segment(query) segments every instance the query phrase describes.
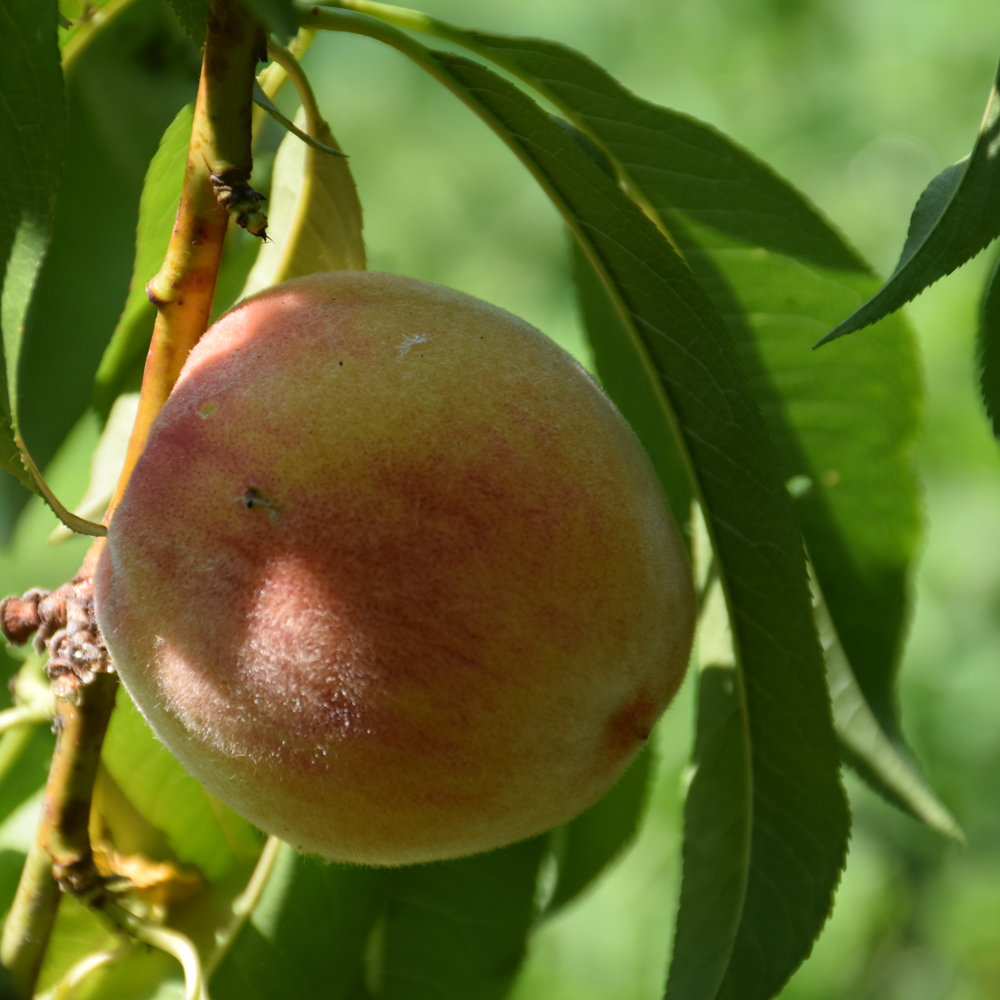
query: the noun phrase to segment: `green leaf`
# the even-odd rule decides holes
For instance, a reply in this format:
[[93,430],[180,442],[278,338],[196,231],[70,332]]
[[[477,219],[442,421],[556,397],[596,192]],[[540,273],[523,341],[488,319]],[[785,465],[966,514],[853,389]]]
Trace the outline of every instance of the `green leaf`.
[[207,26],[208,0],[168,0],[182,26],[195,45],[201,50],[204,48]]
[[965,839],[960,827],[947,809],[937,798],[905,750],[887,736],[864,697],[837,636],[824,603],[820,599],[816,610],[821,639],[826,650],[827,672],[835,719],[842,755],[875,790],[888,800],[943,836],[963,844]]
[[[662,220],[727,323],[779,453],[784,475],[798,487],[796,508],[813,564],[856,681],[884,733],[861,744],[880,759],[850,758],[866,775],[919,773],[900,741],[893,687],[904,640],[908,609],[908,580],[919,541],[920,503],[913,458],[922,400],[915,336],[900,316],[882,321],[879,338],[866,338],[834,356],[808,350],[817,332],[878,287],[874,275],[799,193],[751,155],[701,122],[640,100],[579,54],[553,43],[463,33],[435,24],[433,29],[489,55],[534,86],[594,135],[614,158],[630,190]],[[608,381],[608,391],[630,417],[640,408],[636,372],[632,384]],[[662,430],[651,424],[647,405],[634,426],[654,459]],[[892,800],[907,799],[909,811],[929,816],[924,806],[907,798],[915,789],[909,781],[891,791]],[[683,479],[663,477],[670,496],[683,488]],[[594,339],[599,373],[609,350]],[[621,369],[636,371],[626,349],[618,355]]]
[[612,398],[643,444],[667,496],[675,519],[682,529],[682,536],[688,545],[692,489],[683,454],[680,450],[667,413],[616,308],[594,268],[575,240],[572,247],[572,270],[579,308],[588,342],[592,349],[597,373],[604,389]]
[[[268,242],[261,246],[242,293],[243,297],[288,279],[322,271],[365,270],[365,248],[361,234],[362,214],[353,178],[345,157],[332,155],[305,144],[293,133],[283,139],[275,158],[269,200]],[[337,143],[325,122],[319,121],[312,126],[324,144]],[[299,125],[305,125],[304,112],[300,109]]]
[[817,346],[864,328],[898,309],[932,284],[975,256],[1000,234],[1000,73],[999,69],[979,133],[970,156],[948,168],[930,182],[915,206],[901,257],[889,281],[866,302],[819,340]]
[[[17,372],[20,430],[32,456],[43,469],[91,401],[93,377],[126,300],[134,253],[136,219],[143,178],[163,131],[180,108],[195,95],[201,60],[163,0],[134,0],[92,33],[66,69],[68,122],[66,167],[57,197],[52,241],[42,266],[24,325],[24,338]],[[24,501],[0,480],[0,536],[8,533]]]
[[260,839],[249,824],[209,795],[196,780],[188,775],[177,761],[156,739],[126,693],[121,689],[102,752],[102,763],[136,811],[154,828],[162,833],[173,856],[183,863],[196,866],[210,882],[222,879],[236,868],[253,860],[260,849]]
[[998,256],[989,275],[980,310],[978,349],[982,398],[992,425],[994,435],[1000,440],[1000,276],[1000,256]]
[[[119,396],[112,408],[91,459],[90,477],[86,491],[73,512],[77,516],[94,521],[102,521],[120,476],[127,452],[127,448],[138,409],[139,393],[130,393]],[[73,537],[73,533],[63,523],[51,532],[48,540],[51,545],[59,544]]]
[[[47,247],[52,221],[52,203],[60,181],[66,148],[65,126],[66,112],[58,45],[56,4],[39,4],[33,0],[0,0],[0,149],[4,150],[0,160],[0,283],[0,331],[3,348],[0,373],[0,469],[17,477],[28,489],[35,490],[34,481],[23,464],[15,438],[18,422],[19,385],[18,370],[22,347],[24,319],[40,263]],[[24,504],[28,495],[5,476],[0,478],[0,489]],[[7,540],[13,523],[0,532],[0,543]]]
[[246,0],[269,31],[274,33],[284,40],[296,34],[298,30],[298,17],[293,0]]
[[729,605],[747,708],[747,730],[753,773],[753,849],[745,867],[739,930],[725,943],[729,952],[723,991],[737,986],[747,1000],[773,996],[805,956],[828,915],[846,851],[848,814],[842,790],[821,652],[813,623],[801,539],[774,449],[726,326],[702,288],[650,221],[556,123],[510,84],[476,64],[450,56],[429,53],[407,37],[367,18],[340,11],[312,12],[306,23],[369,34],[404,51],[439,79],[495,129],[549,193],[602,278],[680,439],[704,510]]
[[272,1000],[279,997],[293,997],[297,1000],[361,1000],[368,995],[365,989],[365,957],[372,928],[385,906],[385,886],[391,874],[388,870],[329,864],[299,855],[289,845],[283,845],[260,900],[210,982],[213,1000]]
[[606,795],[569,823],[553,831],[553,840],[558,869],[556,884],[545,911],[547,917],[575,899],[597,879],[629,846],[637,834],[644,810],[652,776],[652,755],[648,744]]
[[538,837],[500,850],[447,862],[407,867],[391,872],[381,958],[375,993],[382,1000],[500,1000],[505,996],[525,954],[527,933],[533,921],[538,869],[547,845],[546,837]]
[[137,388],[156,317],[156,310],[146,294],[146,283],[158,272],[166,253],[176,216],[185,169],[193,119],[193,103],[180,110],[165,132],[147,170],[140,200],[133,272],[124,309],[105,350],[95,377],[93,396],[94,405],[100,414],[107,416],[116,398],[126,389]]
[[[288,131],[299,138],[301,142],[316,149],[338,157],[347,156],[334,144],[336,140],[324,141],[312,136],[293,121],[285,116],[273,103],[261,87],[259,83],[255,83],[253,101],[266,111]],[[329,130],[324,121],[325,132],[329,134]]]
[[[708,590],[700,618],[697,729],[692,761],[692,775],[685,803],[685,833],[682,850],[683,874],[679,912],[666,995],[669,1000],[720,996],[731,959],[732,942],[739,935],[743,912],[747,862],[762,831],[755,828],[753,765],[746,738],[748,720],[745,693],[736,664],[722,590],[717,581]],[[759,925],[754,929],[761,938],[766,938],[766,928]]]

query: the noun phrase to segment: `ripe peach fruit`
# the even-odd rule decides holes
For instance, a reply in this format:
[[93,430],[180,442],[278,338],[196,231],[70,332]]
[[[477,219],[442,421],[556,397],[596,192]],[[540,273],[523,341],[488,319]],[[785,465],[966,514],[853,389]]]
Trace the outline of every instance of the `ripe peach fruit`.
[[515,316],[455,291],[398,276],[343,271],[288,281],[240,304],[198,343],[160,416],[113,519],[96,578],[97,616],[124,684],[160,739],[209,790],[251,821],[305,851],[353,863],[396,864],[459,856],[515,841],[567,820],[606,792],[638,749],[682,680],[692,638],[693,595],[686,555],[650,465],[630,429],[595,383],[565,352]]

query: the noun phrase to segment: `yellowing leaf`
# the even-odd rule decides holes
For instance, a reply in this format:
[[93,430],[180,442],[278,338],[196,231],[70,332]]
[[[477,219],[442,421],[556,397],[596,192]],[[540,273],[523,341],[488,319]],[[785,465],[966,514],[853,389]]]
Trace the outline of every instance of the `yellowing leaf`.
[[[307,146],[292,133],[282,141],[275,160],[269,206],[268,243],[262,246],[242,293],[245,296],[290,278],[326,271],[366,269],[365,252],[362,236],[362,214],[354,182],[345,157],[335,156]],[[308,134],[326,145],[340,148],[325,122],[317,119],[309,124]],[[295,123],[305,128],[305,116],[301,109]]]

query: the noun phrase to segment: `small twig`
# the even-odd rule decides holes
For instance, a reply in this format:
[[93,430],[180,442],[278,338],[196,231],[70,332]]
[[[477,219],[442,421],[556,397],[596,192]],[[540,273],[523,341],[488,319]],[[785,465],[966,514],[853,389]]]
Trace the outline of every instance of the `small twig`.
[[174,957],[182,966],[185,979],[185,1000],[209,1000],[206,985],[207,980],[196,948],[189,938],[179,932],[137,917],[122,907],[112,904],[105,913],[108,918],[135,939],[164,951]]
[[70,1000],[73,994],[89,975],[98,970],[119,961],[125,957],[130,949],[129,941],[124,941],[115,949],[94,952],[77,962],[50,990],[39,996],[36,1000]]
[[272,873],[283,845],[282,841],[272,835],[266,842],[253,873],[244,890],[232,903],[230,919],[225,928],[216,934],[216,946],[205,963],[205,979],[210,979],[229,950],[246,921],[257,905]]
[[192,347],[207,328],[230,215],[256,235],[264,235],[266,220],[259,210],[260,197],[249,186],[252,163],[251,148],[252,94],[257,58],[263,54],[264,32],[239,0],[215,0],[210,4],[203,67],[195,109],[186,172],[176,222],[162,268],[147,285],[147,295],[159,310],[144,374],[139,406],[119,484],[109,506],[108,518],[116,506],[147,439],[151,423],[168,396]]
[[19,726],[42,724],[51,720],[54,714],[54,702],[51,698],[47,701],[26,705],[19,705],[0,711],[0,734],[4,734],[12,728]]

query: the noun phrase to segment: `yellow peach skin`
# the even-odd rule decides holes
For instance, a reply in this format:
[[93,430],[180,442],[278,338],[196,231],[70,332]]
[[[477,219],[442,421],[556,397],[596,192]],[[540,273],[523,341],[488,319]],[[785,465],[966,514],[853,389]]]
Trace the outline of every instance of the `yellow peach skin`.
[[112,522],[96,580],[97,615],[123,683],[161,740],[210,791],[267,832],[325,858],[371,864],[400,864],[465,855],[510,843],[565,821],[603,795],[639,749],[681,681],[691,648],[694,601],[686,555],[650,465],[631,430],[594,382],[566,353],[517,317],[455,291],[397,276],[345,271],[289,281],[246,301],[220,320],[198,344],[159,417]]

